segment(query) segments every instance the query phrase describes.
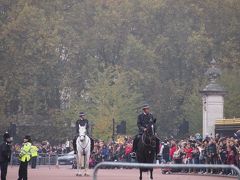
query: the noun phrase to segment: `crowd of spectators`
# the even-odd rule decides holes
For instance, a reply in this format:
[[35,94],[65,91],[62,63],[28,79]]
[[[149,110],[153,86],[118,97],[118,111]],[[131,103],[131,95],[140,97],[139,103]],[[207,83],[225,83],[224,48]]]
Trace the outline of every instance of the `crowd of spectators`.
[[90,166],[92,167],[96,165],[98,163],[104,161],[118,161],[131,162],[134,160],[131,158],[132,146],[132,142],[133,142],[131,137],[125,137],[123,141],[119,142],[112,142],[114,141],[105,142],[101,140],[97,140],[95,143],[93,152],[90,159]]
[[[38,142],[33,142],[34,145],[38,147],[38,154],[42,156],[55,155],[60,155],[65,154],[69,152],[70,152],[71,148],[71,147],[69,148],[66,146],[67,142],[65,143],[60,144],[56,145],[51,145],[47,140],[40,143]],[[20,152],[21,144],[17,144],[19,143],[13,145],[13,152],[14,154],[18,154]],[[68,142],[69,144],[71,143],[69,142]]]
[[[232,137],[219,137],[217,134],[215,138],[207,137],[203,139],[198,135],[181,140],[177,140],[173,138],[169,138],[162,141],[160,148],[159,158],[160,163],[190,164],[225,164],[234,165],[240,167],[240,141]],[[126,137],[120,142],[112,142],[114,141],[105,142],[101,140],[95,140],[94,149],[90,159],[90,167],[94,167],[98,163],[104,161],[115,161],[132,162],[136,160],[131,157],[132,147],[132,137]],[[68,140],[62,144],[56,145],[50,145],[49,141],[44,141],[40,143],[34,143],[39,149],[38,153],[42,156],[55,155],[60,155],[65,154],[72,151],[72,142]],[[234,175],[234,172],[227,170],[199,169],[201,170],[192,169],[176,170],[167,169],[165,173],[170,173],[174,171],[180,171],[182,172],[207,174],[208,173],[217,174],[221,174]],[[15,144],[13,153],[17,154],[20,149],[20,144]]]
[[[58,156],[62,156],[71,151],[72,148],[67,146],[67,144],[71,145],[71,142],[67,140],[67,142],[62,144],[55,145],[51,145],[46,139],[46,141],[38,142],[33,142],[33,145],[37,146],[38,150],[38,161],[37,161],[39,165],[45,165],[49,164],[53,165],[56,164]],[[17,143],[13,143],[15,144],[12,144],[12,155],[11,162],[9,162],[13,165],[18,165],[19,163],[18,156],[20,152],[20,149],[22,145]]]
[[[204,139],[201,138],[200,134],[196,134],[185,139],[177,140],[173,138],[169,138],[162,141],[160,145],[160,149],[159,158],[160,163],[188,164],[221,164],[234,165],[240,168],[240,142],[238,139],[231,137],[220,137],[217,133],[216,137],[207,137]],[[105,143],[102,141],[97,141],[95,144],[94,153],[91,157],[91,165],[93,166],[99,162],[104,161],[118,161],[131,162],[136,161],[131,158],[132,146],[132,138],[125,138],[125,141],[121,143]],[[235,175],[235,173],[229,169],[220,169],[216,170],[212,169],[182,169],[166,169],[162,171],[167,173],[176,172],[193,173],[206,174],[214,174]]]
[[[196,134],[195,136],[191,136],[188,138],[180,140],[177,140],[173,138],[169,138],[162,141],[160,145],[160,160],[159,158],[160,163],[190,164],[221,164],[234,165],[240,168],[240,142],[238,139],[231,137],[220,137],[217,133],[216,137],[207,137],[203,140],[200,135]],[[131,162],[135,160],[131,158],[132,146],[132,138],[125,138],[125,141],[121,143],[105,143],[102,141],[97,141],[95,144],[94,153],[91,157],[91,165],[93,166],[99,162],[104,161],[118,161]],[[169,169],[166,169],[162,171],[167,173],[176,172],[192,173],[207,174],[214,174],[235,175],[235,173],[229,169],[220,169],[216,170],[212,169],[177,169],[173,170]]]
[[[187,164],[223,164],[234,165],[239,167],[240,163],[240,158],[239,154],[240,150],[240,141],[232,137],[221,137],[217,135],[213,138],[211,137],[207,137],[204,139],[193,137],[183,140],[178,141],[173,139],[165,140],[161,145],[160,156],[161,154],[161,162],[164,163]],[[208,169],[202,169],[198,170],[194,169],[187,169],[182,170],[174,170],[183,172],[205,174],[209,173],[213,174],[217,174],[234,175],[234,171],[223,169],[218,170]],[[171,169],[166,172],[171,173]]]

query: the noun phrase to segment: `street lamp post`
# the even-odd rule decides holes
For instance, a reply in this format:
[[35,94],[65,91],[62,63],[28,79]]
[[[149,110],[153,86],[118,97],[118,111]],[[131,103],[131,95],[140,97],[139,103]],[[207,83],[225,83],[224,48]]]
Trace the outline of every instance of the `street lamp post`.
[[112,126],[113,124],[112,131],[112,140],[114,143],[115,139],[115,119],[113,117],[112,122]]

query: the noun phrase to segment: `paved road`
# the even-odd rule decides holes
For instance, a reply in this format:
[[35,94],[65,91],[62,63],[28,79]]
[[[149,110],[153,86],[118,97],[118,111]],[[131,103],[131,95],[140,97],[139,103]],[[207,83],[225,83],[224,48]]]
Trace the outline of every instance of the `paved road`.
[[[41,166],[36,169],[29,169],[28,172],[29,173],[28,178],[30,180],[78,180],[76,179],[83,180],[92,180],[92,176],[88,177],[82,177],[76,176],[76,170],[70,169],[70,167],[66,166],[62,166],[58,168],[57,169],[54,165],[50,168],[45,166]],[[139,171],[136,169],[122,169],[106,170],[100,169],[98,173],[98,180],[138,180],[139,175]],[[162,175],[159,170],[155,169],[154,172],[154,180],[232,180],[236,178],[232,178],[222,177],[223,178],[215,177],[200,176],[184,175]],[[9,167],[8,169],[8,173],[7,180],[17,180],[18,168],[19,167]],[[143,180],[147,180],[148,178],[146,172],[143,176]]]

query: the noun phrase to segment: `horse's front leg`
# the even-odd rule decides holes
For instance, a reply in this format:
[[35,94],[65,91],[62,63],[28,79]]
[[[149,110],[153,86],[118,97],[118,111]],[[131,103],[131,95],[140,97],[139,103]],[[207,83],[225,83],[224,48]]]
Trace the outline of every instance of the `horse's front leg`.
[[142,180],[142,169],[140,167],[140,175],[139,179]]
[[85,156],[85,171],[84,175],[86,176],[90,176],[88,172],[89,168],[89,160],[90,156],[91,155],[87,154]]
[[150,169],[150,179],[153,180],[153,169]]
[[81,171],[81,160],[82,158],[80,153],[76,156],[78,157],[77,160],[78,164],[77,162],[78,166],[77,164],[78,168],[77,166],[78,169],[77,176],[82,176]]
[[84,158],[85,160],[85,155],[82,155],[81,158],[81,162],[80,160],[81,164],[80,168],[82,169],[83,167],[85,170],[85,162]]

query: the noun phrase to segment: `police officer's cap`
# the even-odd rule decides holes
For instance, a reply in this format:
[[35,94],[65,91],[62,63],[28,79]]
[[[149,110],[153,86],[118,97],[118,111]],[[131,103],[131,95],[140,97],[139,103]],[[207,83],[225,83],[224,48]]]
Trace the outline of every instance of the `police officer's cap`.
[[28,140],[29,143],[31,141],[31,137],[28,135],[27,135],[23,138],[26,139]]
[[79,115],[80,116],[85,116],[85,113],[84,112],[80,112]]
[[150,107],[149,104],[145,104],[142,106],[142,110],[147,109],[151,108]]
[[6,141],[6,139],[10,138],[10,136],[8,132],[5,132],[3,136],[3,140]]

